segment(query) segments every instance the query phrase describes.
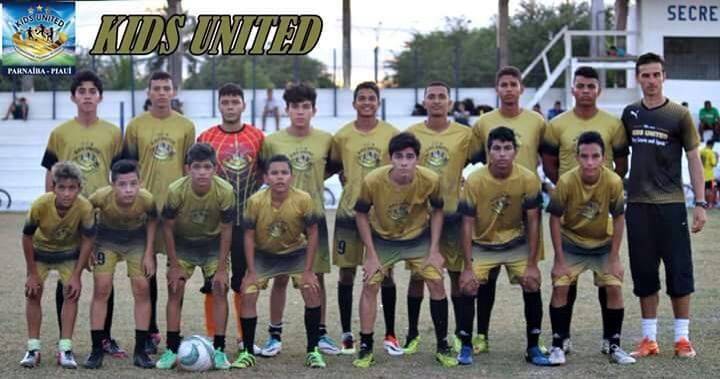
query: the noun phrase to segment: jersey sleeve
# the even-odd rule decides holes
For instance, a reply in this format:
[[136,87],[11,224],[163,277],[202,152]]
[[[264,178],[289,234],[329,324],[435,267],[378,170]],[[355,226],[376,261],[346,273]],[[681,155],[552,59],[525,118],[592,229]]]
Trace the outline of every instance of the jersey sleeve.
[[458,207],[458,212],[463,215],[471,217],[475,217],[477,213],[478,194],[475,188],[476,186],[474,178],[470,177],[461,191],[460,196]]
[[690,151],[697,148],[700,142],[698,132],[696,128],[694,127],[694,123],[690,114],[687,110],[681,120],[681,133],[683,144],[685,151]]
[[81,216],[80,225],[80,229],[81,233],[87,237],[94,237],[96,233],[95,210],[89,203],[88,206],[83,208]]
[[179,192],[175,190],[169,190],[166,201],[162,210],[162,218],[167,219],[174,219],[176,216],[181,204],[181,200]]
[[539,179],[533,175],[530,175],[525,178],[525,187],[526,189],[523,202],[523,209],[535,209],[541,206],[542,202],[542,198],[541,185]]
[[310,196],[304,196],[302,199],[301,207],[303,214],[303,220],[306,227],[312,226],[313,225],[319,223],[321,219],[325,215],[317,215],[314,211],[314,202]]
[[547,132],[548,126],[547,122],[543,119],[539,119],[539,124],[540,130],[538,136],[538,142],[537,140],[538,146],[538,154],[541,154],[543,149],[543,143],[545,136]]
[[479,162],[486,163],[485,141],[484,140],[483,124],[481,119],[477,120],[472,128],[471,143],[471,147],[470,147],[473,152],[474,156],[471,161],[475,162]]
[[429,202],[432,208],[437,209],[443,209],[444,205],[444,200],[441,193],[439,178],[432,180],[432,189],[428,197]]
[[122,159],[122,153],[123,143],[122,136],[120,131],[118,127],[113,127],[113,139],[112,156],[110,160],[110,169],[114,163]]
[[31,206],[31,207],[26,216],[23,228],[23,235],[33,236],[36,230],[39,226],[39,218],[37,206]]
[[559,155],[559,137],[558,128],[555,122],[550,121],[545,131],[542,139],[541,148],[541,152],[548,155],[557,156]]
[[243,214],[243,218],[242,222],[245,229],[256,229],[257,217],[259,209],[257,202],[255,198],[250,198]]
[[145,211],[147,215],[149,220],[154,220],[158,218],[157,205],[155,201],[154,196],[150,193],[147,203],[146,201]]
[[234,205],[235,201],[234,195],[232,190],[223,191],[220,201],[220,216],[221,222],[226,224],[230,223],[234,220],[235,216],[235,209]]
[[45,168],[48,170],[51,170],[53,165],[58,162],[59,140],[58,142],[57,134],[54,129],[50,134],[41,164]]
[[131,122],[126,130],[123,142],[122,151],[121,155],[123,159],[128,159],[137,161],[139,158],[139,151],[137,133],[137,129],[136,124]]
[[337,136],[333,136],[331,145],[329,157],[327,165],[327,170],[330,175],[339,172],[343,170],[342,155],[342,143]]
[[563,180],[559,180],[555,189],[550,197],[550,201],[547,207],[547,212],[555,216],[559,217],[563,215],[566,209],[567,199],[567,182]]
[[615,158],[628,156],[630,152],[629,149],[629,142],[625,130],[621,121],[618,122],[611,140],[613,152],[613,157]]
[[371,191],[372,191],[371,186],[369,180],[367,180],[371,177],[366,177],[363,181],[361,187],[360,193],[356,201],[354,208],[355,212],[365,213],[369,213],[373,203]]
[[610,214],[614,217],[624,214],[625,209],[624,198],[624,194],[622,180],[616,180],[611,187],[609,210]]

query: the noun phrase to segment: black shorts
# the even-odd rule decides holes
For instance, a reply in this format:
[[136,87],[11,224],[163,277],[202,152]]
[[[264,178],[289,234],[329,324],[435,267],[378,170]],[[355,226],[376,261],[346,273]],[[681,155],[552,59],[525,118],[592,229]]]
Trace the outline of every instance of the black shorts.
[[714,185],[714,181],[712,180],[708,180],[710,181],[705,181],[705,188],[706,190],[710,190],[713,189]]
[[659,266],[661,259],[665,267],[666,291],[670,297],[681,297],[694,292],[693,264],[691,254],[691,247],[686,207],[684,203],[661,204],[629,203],[625,213],[627,228],[630,266],[634,285],[633,291],[636,296],[645,297],[660,291]]

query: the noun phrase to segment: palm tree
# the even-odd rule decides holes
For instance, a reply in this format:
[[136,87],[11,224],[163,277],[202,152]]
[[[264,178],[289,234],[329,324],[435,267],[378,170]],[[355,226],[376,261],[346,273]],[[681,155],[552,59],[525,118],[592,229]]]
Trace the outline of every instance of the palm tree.
[[498,68],[506,66],[509,64],[508,33],[509,19],[509,0],[498,0],[498,11],[497,30]]

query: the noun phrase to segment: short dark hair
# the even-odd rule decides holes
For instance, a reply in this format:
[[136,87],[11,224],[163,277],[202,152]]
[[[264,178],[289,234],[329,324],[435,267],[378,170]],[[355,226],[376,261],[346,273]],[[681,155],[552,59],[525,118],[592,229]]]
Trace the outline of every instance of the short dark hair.
[[489,151],[494,141],[505,142],[512,142],[514,148],[517,149],[517,142],[515,134],[513,130],[508,127],[504,126],[498,126],[490,131],[487,142],[487,148]]
[[148,88],[150,88],[152,80],[170,80],[170,81],[173,86],[173,88],[175,88],[175,84],[173,81],[172,77],[168,72],[164,71],[157,71],[152,73],[148,80]]
[[317,93],[315,89],[312,85],[305,83],[291,83],[286,86],[283,96],[283,99],[286,103],[286,107],[289,107],[290,103],[300,103],[304,101],[310,101],[314,109],[316,103]]
[[495,82],[496,86],[499,82],[501,77],[506,75],[511,76],[519,80],[522,85],[522,74],[520,70],[516,67],[512,66],[505,66],[500,69],[496,74]]
[[353,101],[355,101],[357,97],[359,91],[363,89],[369,89],[373,91],[376,95],[379,101],[380,97],[379,88],[375,82],[367,81],[366,81],[357,85],[354,91]]
[[639,73],[639,66],[643,65],[655,63],[660,63],[664,72],[664,67],[665,63],[663,59],[660,55],[650,52],[648,52],[639,56],[636,62],[635,68],[636,74]]
[[244,92],[241,86],[237,84],[233,83],[226,83],[219,88],[218,93],[218,98],[225,96],[239,96],[244,102]]
[[195,143],[188,149],[185,160],[185,164],[190,165],[195,162],[203,161],[207,160],[211,161],[215,166],[216,162],[216,155],[215,151],[211,145],[206,143]]
[[427,92],[427,89],[431,87],[435,87],[438,86],[443,87],[447,90],[448,94],[449,97],[451,89],[450,88],[448,84],[442,81],[431,81],[425,88],[424,92],[424,96]]
[[601,135],[595,131],[586,131],[581,134],[578,138],[577,142],[576,151],[579,154],[580,145],[589,144],[595,144],[599,145],[601,149],[601,152],[604,156],[605,152],[605,145]]
[[139,169],[138,165],[135,161],[131,160],[124,159],[116,162],[112,165],[111,172],[111,181],[114,183],[117,179],[119,175],[132,173],[135,172],[139,179]]
[[[704,105],[711,105],[711,101],[709,100],[705,100],[704,103]],[[23,100],[23,98],[20,99]]]
[[[88,70],[82,70],[84,71],[77,72],[73,78],[71,83],[70,88],[71,95],[75,95],[77,88],[81,86],[83,82],[90,81],[97,88],[100,95],[104,94],[103,93],[103,85],[101,80],[95,72]],[[20,98],[21,101],[25,98]]]
[[574,75],[574,80],[579,76],[599,80],[599,75],[597,71],[592,67],[588,66],[580,66],[575,70]]
[[392,137],[389,142],[389,154],[392,156],[395,152],[403,150],[409,147],[412,148],[416,155],[419,155],[421,146],[419,140],[412,133],[406,132],[402,132]]
[[710,147],[712,147],[714,145],[715,141],[715,139],[713,138],[711,138],[707,140],[706,145]]
[[286,155],[282,154],[276,154],[271,157],[265,164],[263,168],[263,174],[267,174],[272,163],[280,162],[282,163],[286,163],[288,166],[291,173],[293,172],[292,164],[291,164],[290,160]]

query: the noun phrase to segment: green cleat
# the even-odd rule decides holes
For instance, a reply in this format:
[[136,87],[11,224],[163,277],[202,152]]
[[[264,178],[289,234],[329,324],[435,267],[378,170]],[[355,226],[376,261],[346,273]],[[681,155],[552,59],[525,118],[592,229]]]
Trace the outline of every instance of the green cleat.
[[161,356],[156,363],[156,369],[172,369],[176,365],[177,361],[177,354],[173,353],[172,351],[168,349]]
[[454,367],[458,365],[458,361],[455,353],[453,353],[452,349],[448,346],[442,351],[438,351],[435,355],[436,359],[443,367],[448,368]]
[[322,356],[317,347],[311,352],[307,353],[305,362],[305,366],[312,368],[326,368],[326,364]]
[[255,366],[256,362],[255,356],[246,351],[241,351],[236,360],[232,363],[231,367],[236,368],[243,369]]
[[462,342],[459,336],[455,335],[452,335],[452,339],[451,344],[452,350],[455,354],[459,353],[462,347]]
[[418,349],[420,341],[420,337],[419,335],[412,338],[408,338],[406,341],[405,345],[403,347],[404,355],[411,355],[416,353]]
[[214,352],[214,365],[215,369],[220,370],[226,370],[230,369],[231,365],[228,359],[226,354],[222,351],[218,349],[217,348]]
[[549,350],[547,349],[542,341],[539,341],[538,346],[539,350],[545,355],[548,356],[549,354]]
[[374,356],[372,351],[365,351],[361,350],[359,354],[357,359],[353,361],[353,366],[357,368],[369,368],[375,364]]
[[487,337],[483,334],[479,334],[474,337],[472,341],[473,349],[474,354],[488,353],[489,351],[489,343]]

